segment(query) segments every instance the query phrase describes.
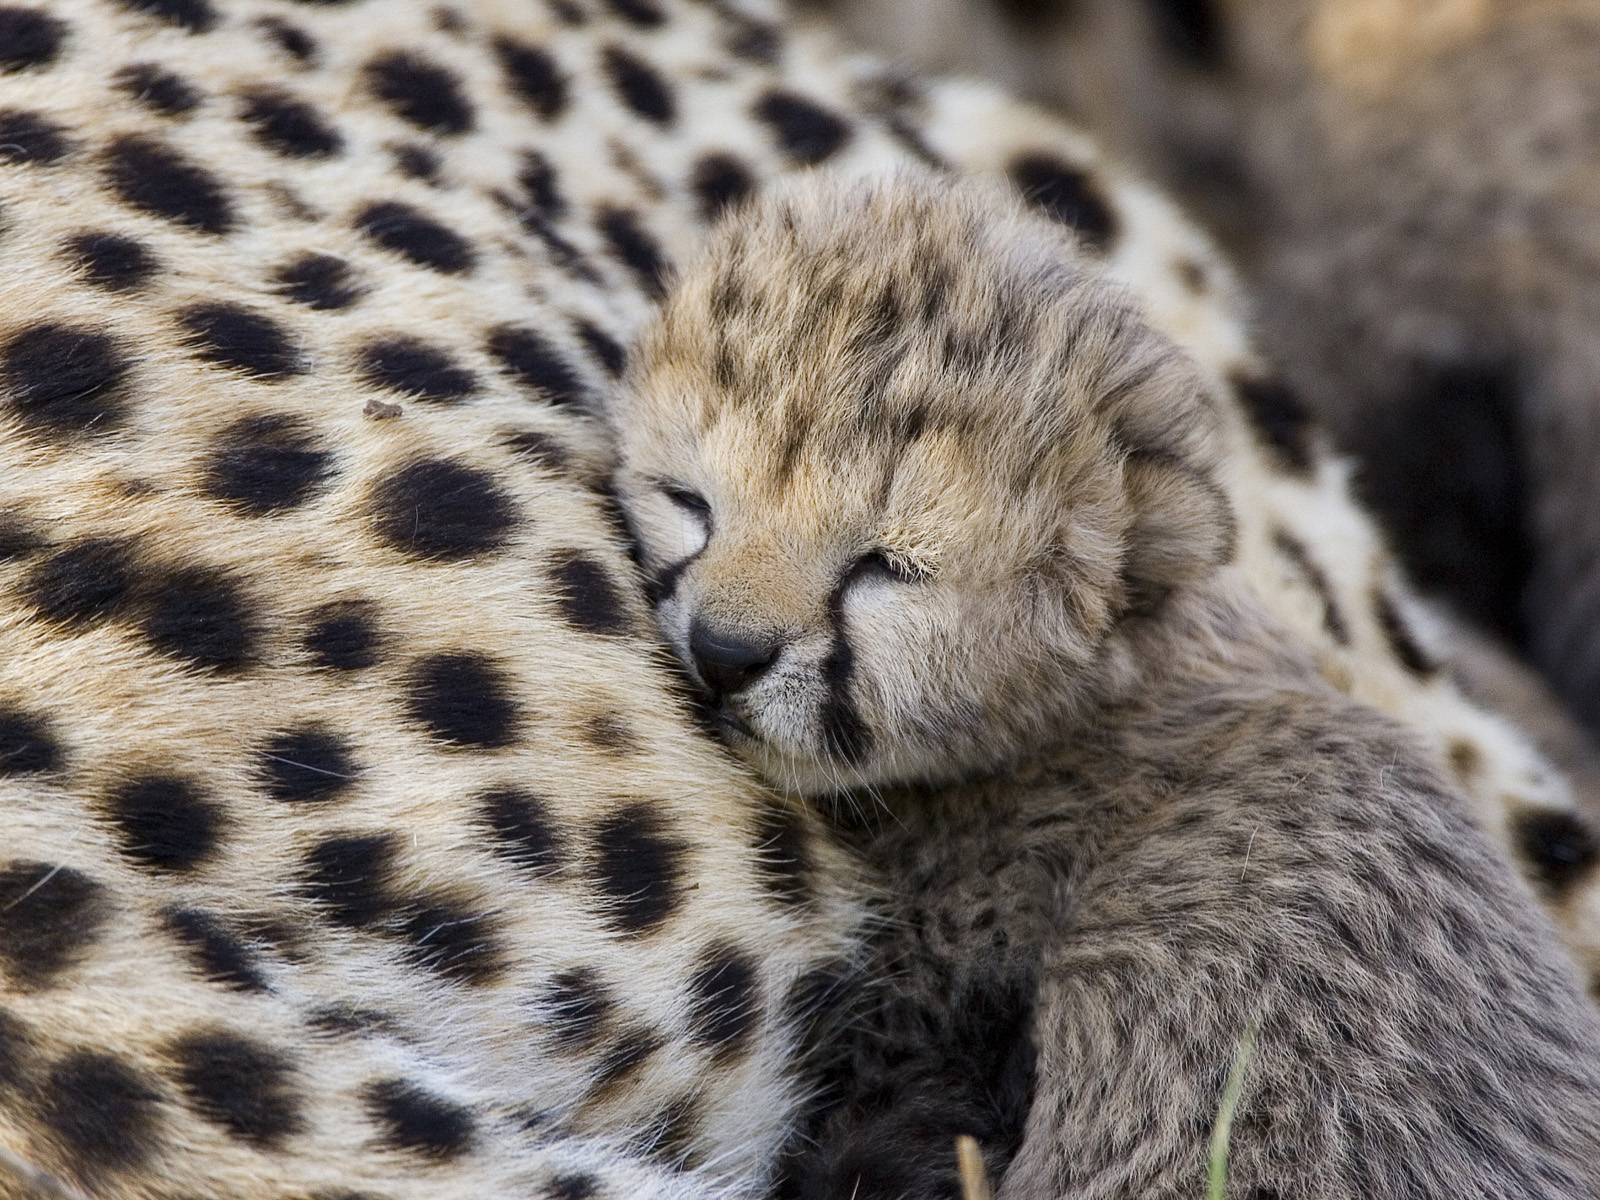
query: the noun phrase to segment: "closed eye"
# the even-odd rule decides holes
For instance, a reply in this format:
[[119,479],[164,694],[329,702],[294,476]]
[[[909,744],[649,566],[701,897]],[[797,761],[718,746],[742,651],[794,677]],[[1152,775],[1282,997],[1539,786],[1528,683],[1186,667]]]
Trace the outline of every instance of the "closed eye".
[[921,582],[926,574],[905,561],[882,550],[874,550],[864,555],[855,562],[847,574],[847,580],[851,582],[878,579],[904,584],[913,584]]
[[702,520],[709,522],[711,511],[710,503],[702,496],[688,487],[672,482],[662,482],[660,486],[662,493],[678,507]]

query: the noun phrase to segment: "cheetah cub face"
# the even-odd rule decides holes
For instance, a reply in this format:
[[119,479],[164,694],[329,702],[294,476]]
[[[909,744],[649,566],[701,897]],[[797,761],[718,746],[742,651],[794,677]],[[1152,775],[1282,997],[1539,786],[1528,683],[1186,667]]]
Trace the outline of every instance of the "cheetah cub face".
[[616,486],[652,575],[659,622],[736,750],[775,785],[802,793],[961,776],[1005,766],[1062,738],[1117,658],[1118,634],[1231,554],[1232,522],[1213,476],[1213,408],[1194,369],[1095,268],[1067,233],[987,185],[908,176],[865,184],[813,178],[748,206],[719,228],[641,339],[617,416],[621,457]]

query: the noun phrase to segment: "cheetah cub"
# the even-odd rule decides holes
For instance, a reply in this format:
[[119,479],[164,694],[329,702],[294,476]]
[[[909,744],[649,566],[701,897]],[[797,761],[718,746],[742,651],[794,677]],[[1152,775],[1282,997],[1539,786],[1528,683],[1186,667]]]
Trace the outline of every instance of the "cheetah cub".
[[1214,403],[1195,367],[1098,274],[1067,235],[988,186],[912,176],[869,184],[813,180],[747,207],[716,232],[642,339],[619,412],[619,491],[653,575],[660,623],[735,750],[776,786],[813,797],[880,881],[885,909],[871,974],[881,981],[821,1047],[830,1097],[791,1173],[800,1196],[926,1197],[955,1194],[954,1135],[978,1137],[1005,1199],[1202,1196],[1213,1127],[1238,1048],[1252,1042],[1227,1154],[1230,1196],[1264,1199],[1600,1195],[1600,1020],[1534,899],[1405,729],[1324,684],[1308,652],[1263,611],[1235,566]]

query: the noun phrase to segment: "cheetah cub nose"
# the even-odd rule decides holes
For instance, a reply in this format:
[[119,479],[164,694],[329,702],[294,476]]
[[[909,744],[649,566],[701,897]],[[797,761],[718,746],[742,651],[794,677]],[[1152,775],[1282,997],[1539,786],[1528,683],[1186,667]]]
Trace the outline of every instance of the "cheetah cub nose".
[[710,628],[697,618],[690,628],[689,646],[695,669],[706,686],[720,698],[737,693],[750,685],[774,663],[781,648],[778,642],[770,640],[756,640],[744,632]]

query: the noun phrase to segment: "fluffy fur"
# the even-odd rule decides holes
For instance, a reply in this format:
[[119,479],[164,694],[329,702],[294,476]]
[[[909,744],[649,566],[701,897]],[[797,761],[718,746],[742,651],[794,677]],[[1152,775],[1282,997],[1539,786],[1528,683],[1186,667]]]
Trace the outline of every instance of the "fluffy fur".
[[[851,871],[801,807],[774,801],[695,730],[652,628],[604,494],[610,453],[599,425],[627,346],[672,270],[724,207],[804,165],[867,174],[922,160],[1011,175],[1055,218],[1095,232],[1105,262],[1217,377],[1254,369],[1227,269],[1168,203],[1106,165],[1085,137],[985,86],[910,79],[755,8],[616,0],[294,3],[284,0],[13,0],[0,11],[0,790],[8,817],[0,866],[0,1171],[35,1169],[96,1196],[622,1196],[760,1192],[807,1088],[793,1056],[804,1023],[850,958],[864,907]],[[1400,663],[1367,598],[1383,559],[1330,464],[1298,473],[1242,422],[1223,451],[1239,514],[1241,557],[1303,626],[1329,676],[1375,694],[1463,773],[1486,826],[1520,846],[1580,945],[1595,929],[1562,783],[1517,734]],[[1326,634],[1325,603],[1346,606],[1345,642]],[[1274,537],[1285,529],[1309,549],[1286,567]]]
[[867,43],[933,68],[975,70],[1066,108],[1154,178],[1179,191],[1236,247],[1259,294],[1262,342],[1346,446],[1362,458],[1364,495],[1384,516],[1419,581],[1529,655],[1591,728],[1600,720],[1600,620],[1595,601],[1596,408],[1600,361],[1592,283],[1599,216],[1594,158],[1600,17],[1587,0],[1077,0],[1028,4],[944,0],[909,19],[895,0],[843,0],[825,7]]
[[952,1195],[955,1133],[983,1139],[1006,1197],[1190,1196],[1199,1191],[1224,1078],[1248,1030],[1258,1038],[1229,1153],[1231,1186],[1244,1194],[1308,1197],[1584,1194],[1600,1186],[1600,1022],[1554,929],[1417,741],[1376,711],[1339,693],[1235,565],[1239,539],[1224,485],[1225,406],[1174,343],[1157,334],[1076,243],[993,188],[907,175],[878,185],[814,183],[754,203],[716,233],[640,343],[621,420],[621,495],[656,576],[658,619],[736,749],[778,786],[818,798],[874,873],[891,909],[870,974],[892,979],[827,1046],[836,1093],[795,1173],[801,1195]]

